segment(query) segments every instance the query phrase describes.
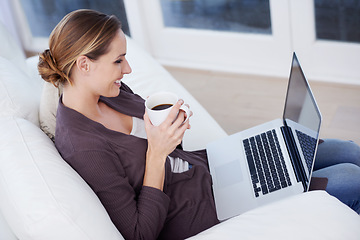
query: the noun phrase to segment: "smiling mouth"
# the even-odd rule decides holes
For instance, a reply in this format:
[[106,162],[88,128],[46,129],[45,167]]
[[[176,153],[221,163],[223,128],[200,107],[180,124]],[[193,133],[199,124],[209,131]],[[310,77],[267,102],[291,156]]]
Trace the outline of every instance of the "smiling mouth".
[[121,85],[121,79],[117,80],[114,82],[118,85]]

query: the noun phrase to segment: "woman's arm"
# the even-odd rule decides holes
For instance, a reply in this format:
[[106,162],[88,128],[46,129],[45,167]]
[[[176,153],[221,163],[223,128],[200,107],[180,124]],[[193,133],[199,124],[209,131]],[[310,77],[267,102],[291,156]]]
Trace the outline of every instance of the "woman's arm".
[[189,121],[183,122],[186,117],[183,111],[178,112],[184,100],[179,100],[174,106],[170,112],[168,117],[162,124],[157,127],[152,125],[146,112],[144,115],[145,127],[148,140],[148,147],[146,157],[146,164],[143,185],[163,190],[164,179],[165,175],[165,162],[168,155],[175,150],[176,146],[180,144],[183,138],[185,131],[190,128]]

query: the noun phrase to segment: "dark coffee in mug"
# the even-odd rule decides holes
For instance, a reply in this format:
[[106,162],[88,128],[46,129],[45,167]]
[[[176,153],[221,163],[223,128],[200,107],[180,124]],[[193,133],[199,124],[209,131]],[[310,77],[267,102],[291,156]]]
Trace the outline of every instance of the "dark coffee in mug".
[[152,110],[163,110],[169,108],[173,106],[173,104],[162,104],[155,106],[150,109]]
[[[149,118],[151,122],[154,126],[158,126],[163,122],[165,121],[171,111],[173,106],[177,103],[179,98],[176,94],[169,92],[157,92],[148,97],[145,102],[145,108]],[[188,106],[184,104],[179,109],[185,112],[187,117],[185,121],[187,121],[191,114],[191,112]]]

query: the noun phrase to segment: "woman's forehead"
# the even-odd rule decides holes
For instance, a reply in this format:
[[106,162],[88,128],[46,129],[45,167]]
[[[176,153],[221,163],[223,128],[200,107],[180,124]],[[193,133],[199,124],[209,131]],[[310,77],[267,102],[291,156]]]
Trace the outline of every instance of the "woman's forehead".
[[124,33],[120,30],[119,30],[112,41],[110,45],[110,49],[109,53],[113,55],[119,56],[120,55],[126,54],[126,38]]

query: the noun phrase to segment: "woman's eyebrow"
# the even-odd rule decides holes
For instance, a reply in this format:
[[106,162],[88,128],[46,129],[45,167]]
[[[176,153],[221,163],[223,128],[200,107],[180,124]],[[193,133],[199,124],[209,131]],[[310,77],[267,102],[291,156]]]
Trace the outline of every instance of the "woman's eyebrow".
[[122,53],[124,54],[121,54],[115,58],[117,59],[126,55],[126,53]]

